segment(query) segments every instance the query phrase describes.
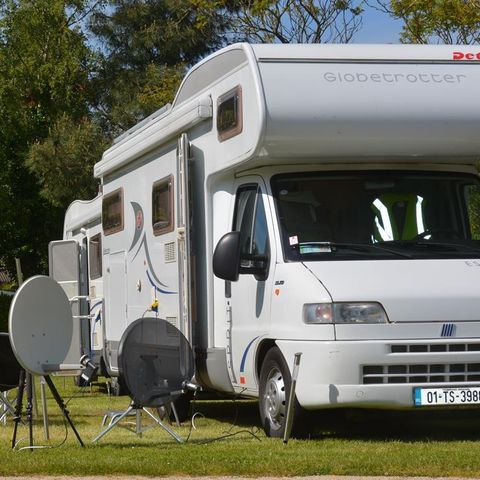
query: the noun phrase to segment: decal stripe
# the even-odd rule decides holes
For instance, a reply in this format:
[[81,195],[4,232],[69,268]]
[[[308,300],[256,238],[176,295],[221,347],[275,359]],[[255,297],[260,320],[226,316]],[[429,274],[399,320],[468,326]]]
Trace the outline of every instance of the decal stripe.
[[249,350],[254,342],[260,337],[258,336],[257,336],[248,344],[243,354],[240,367],[240,371],[241,373],[245,372],[245,368],[246,360]]
[[[143,231],[143,227],[144,219],[142,207],[136,202],[130,202],[134,212],[135,224],[134,237],[131,245],[128,251],[128,254],[132,250],[137,243]],[[141,221],[139,225],[136,223],[140,217]]]
[[158,287],[153,281],[148,270],[146,271],[147,277],[152,286],[156,288],[156,290],[163,294],[177,294],[177,292],[173,292],[164,290]]
[[90,307],[90,311],[93,311],[94,309],[102,304],[102,301],[100,301],[96,303]]
[[168,286],[162,283],[156,275],[153,266],[150,256],[146,239],[146,235],[144,234],[143,238],[136,253],[135,254],[132,259],[131,262],[133,262],[139,253],[141,249],[142,246],[144,246],[145,253],[147,264],[147,266],[151,273],[151,275],[156,282],[163,287],[169,288]]

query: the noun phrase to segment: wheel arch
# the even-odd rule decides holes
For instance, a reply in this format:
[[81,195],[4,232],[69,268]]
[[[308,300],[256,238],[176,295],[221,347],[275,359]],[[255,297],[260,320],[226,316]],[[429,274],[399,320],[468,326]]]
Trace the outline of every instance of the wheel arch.
[[258,386],[260,382],[260,373],[263,362],[268,351],[272,348],[276,346],[276,341],[273,339],[266,338],[261,341],[258,347],[256,352],[255,367],[255,372]]

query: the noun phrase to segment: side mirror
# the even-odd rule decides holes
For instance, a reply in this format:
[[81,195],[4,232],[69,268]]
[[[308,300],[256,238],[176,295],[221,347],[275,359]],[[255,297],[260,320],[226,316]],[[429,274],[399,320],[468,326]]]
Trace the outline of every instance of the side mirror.
[[215,249],[213,257],[213,273],[219,278],[231,281],[238,281],[240,270],[240,232],[229,232],[220,239]]

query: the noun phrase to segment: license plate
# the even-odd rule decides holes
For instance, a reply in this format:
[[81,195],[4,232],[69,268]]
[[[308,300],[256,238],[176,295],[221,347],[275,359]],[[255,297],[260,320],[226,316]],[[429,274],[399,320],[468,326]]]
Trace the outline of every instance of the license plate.
[[480,387],[464,387],[460,388],[414,388],[414,406],[420,406],[465,405],[476,404],[480,404]]

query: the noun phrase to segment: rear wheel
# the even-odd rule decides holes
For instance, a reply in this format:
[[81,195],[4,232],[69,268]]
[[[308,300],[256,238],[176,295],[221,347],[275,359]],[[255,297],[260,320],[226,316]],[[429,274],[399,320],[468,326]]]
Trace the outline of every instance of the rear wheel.
[[128,390],[122,377],[112,377],[110,381],[110,390],[112,395],[115,396],[123,396],[128,394]]
[[[267,352],[261,368],[260,377],[259,408],[262,425],[267,436],[281,438],[283,437],[285,430],[288,401],[291,385],[291,377],[289,368],[283,356],[278,347],[274,347]],[[295,403],[294,418],[292,432],[292,436],[304,436],[306,426],[304,417],[306,413],[295,398]]]

